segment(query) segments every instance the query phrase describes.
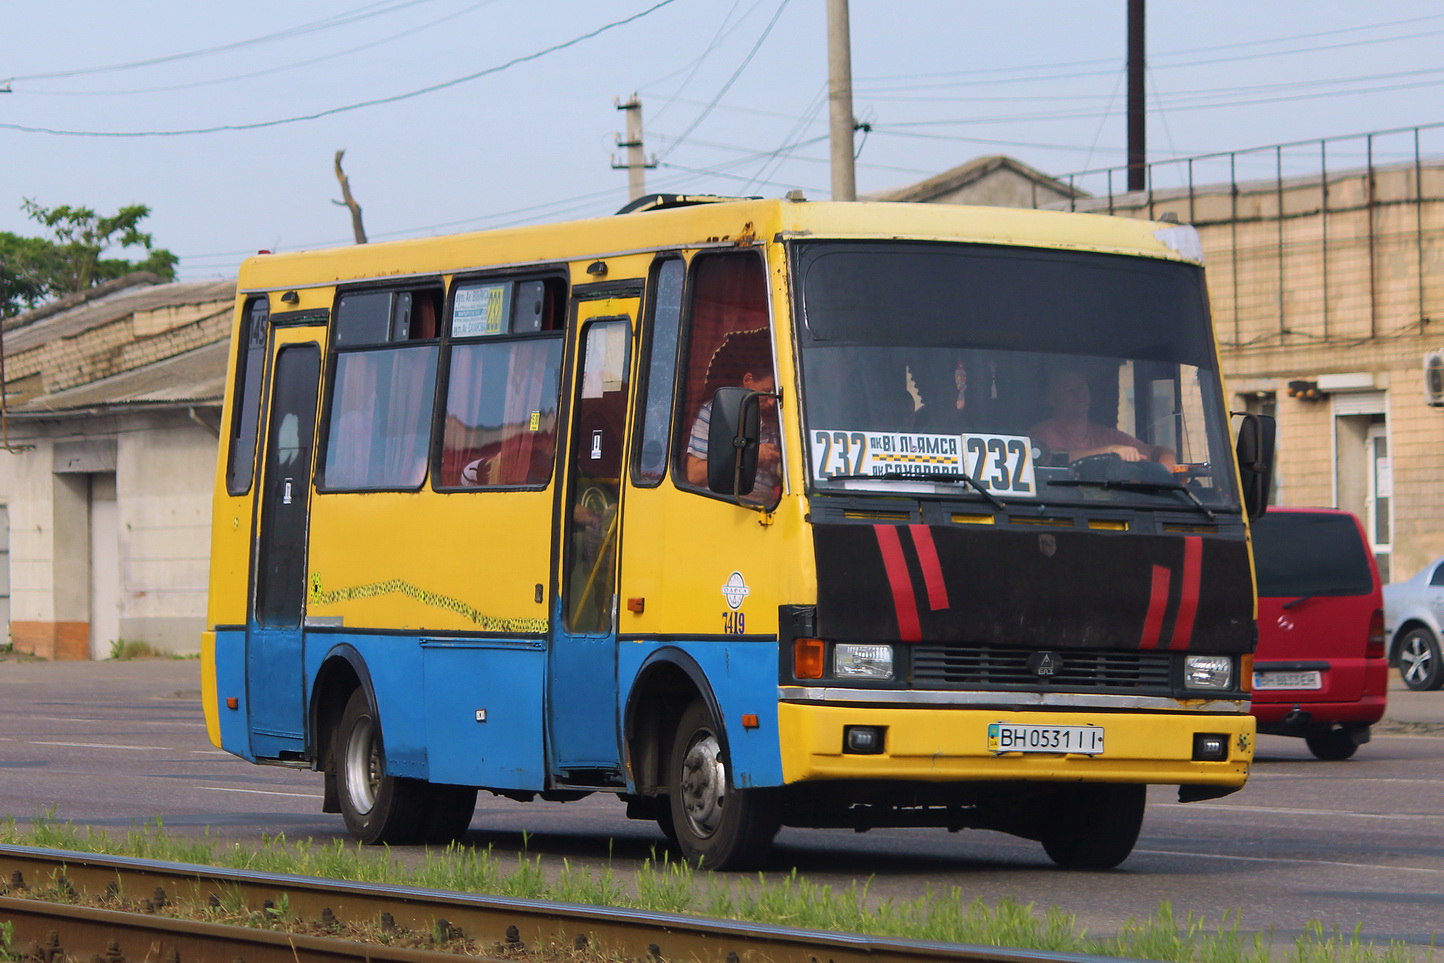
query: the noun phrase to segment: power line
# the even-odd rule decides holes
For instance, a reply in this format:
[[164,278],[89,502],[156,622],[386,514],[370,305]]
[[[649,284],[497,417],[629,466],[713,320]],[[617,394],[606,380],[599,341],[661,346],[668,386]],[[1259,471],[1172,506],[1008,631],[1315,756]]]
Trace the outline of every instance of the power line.
[[604,25],[582,35],[531,54],[520,56],[498,66],[413,91],[288,118],[247,124],[225,125],[182,130],[121,132],[109,131],[76,131],[0,123],[0,128],[27,133],[40,133],[61,136],[116,138],[167,137],[207,134],[228,131],[242,131],[279,126],[313,120],[345,112],[406,100],[451,87],[503,71],[517,65],[534,60],[593,38],[612,29],[631,23],[677,1],[659,0],[651,6],[636,14]]
[[[1111,75],[1114,68],[1023,77],[953,81],[928,84],[916,84],[900,86],[870,86],[867,82],[858,83],[855,87],[870,96],[912,90],[938,89],[961,86],[975,87],[1068,80]],[[1444,30],[1439,30],[1375,39],[1297,49],[1246,54],[1228,57],[1163,64],[1151,62],[1151,70],[1167,70],[1206,66],[1334,50],[1379,43],[1416,39],[1444,34]],[[939,74],[938,76],[954,76],[951,74]]]
[[684,142],[687,137],[703,122],[749,64],[767,38],[788,4],[790,0],[781,0],[773,17],[743,61],[713,99],[697,118],[669,148],[662,152],[659,159],[663,159]]
[[480,0],[468,7],[409,29],[361,45],[292,63],[269,67],[255,71],[188,83],[156,87],[119,90],[64,91],[27,89],[22,92],[32,96],[115,96],[170,92],[193,89],[275,74],[335,59],[365,50],[385,45],[432,28],[441,24],[464,16],[497,0]]
[[740,27],[763,0],[757,0],[749,10],[730,27],[728,25],[741,0],[734,0],[733,4],[720,24],[712,40],[704,51],[690,63],[658,80],[650,81],[647,87],[670,78],[684,71],[690,71],[685,79],[675,89],[672,95],[665,98],[661,106],[652,116],[653,122],[669,109],[676,100],[678,95],[692,82],[701,66],[712,52],[719,46],[724,38]]
[[[1260,46],[1411,24],[1444,18],[1444,13],[1419,17],[1283,37],[1177,50],[1151,54],[1150,59],[1157,66],[1160,59],[1226,50]],[[859,86],[878,81],[921,79],[936,77],[972,77],[991,74],[1115,64],[1117,58],[1098,58],[1083,60],[1011,67],[977,68],[971,70],[898,75],[887,75],[870,78],[856,78]],[[1368,44],[1408,40],[1433,34],[1408,33],[1386,38],[1379,38],[1359,42]],[[1313,47],[1275,53],[1312,52],[1333,47]],[[1111,73],[1111,69],[1085,74],[1060,75],[1067,78]],[[1003,82],[1025,82],[1036,79],[1056,79],[1052,77],[1039,78],[1014,78]]]
[[[1149,106],[1149,114],[1156,114],[1165,110],[1176,112],[1252,106],[1336,97],[1360,95],[1432,87],[1444,84],[1444,79],[1405,84],[1397,84],[1338,91],[1330,91],[1209,103],[1182,104],[1169,106]],[[883,125],[873,125],[876,131],[903,127],[953,126],[1086,119],[1093,119],[1107,114],[1094,111],[1061,111],[1047,113],[1000,115],[963,119],[916,121],[904,121]]]
[[405,0],[379,10],[375,9],[381,3],[373,3],[346,14],[331,17],[257,37],[202,49],[131,62],[63,71],[12,76],[9,80],[57,79],[108,72],[123,71],[199,57],[295,37],[301,35],[348,24],[423,3],[433,2],[433,0]]

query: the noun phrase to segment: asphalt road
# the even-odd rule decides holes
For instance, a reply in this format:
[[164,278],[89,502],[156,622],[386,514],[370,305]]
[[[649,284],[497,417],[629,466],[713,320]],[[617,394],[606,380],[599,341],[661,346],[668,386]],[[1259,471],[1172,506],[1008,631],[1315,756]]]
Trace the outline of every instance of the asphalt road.
[[[1220,800],[1179,806],[1168,789],[1154,788],[1138,847],[1121,869],[1105,873],[1073,873],[1056,870],[1036,844],[984,831],[882,830],[860,835],[845,831],[782,830],[770,868],[780,874],[795,868],[814,881],[842,886],[869,879],[873,898],[905,898],[957,888],[963,901],[1009,898],[1074,913],[1092,932],[1111,932],[1124,921],[1152,916],[1162,900],[1217,922],[1225,912],[1239,915],[1244,930],[1269,930],[1285,938],[1313,918],[1346,933],[1361,923],[1365,938],[1426,944],[1444,937],[1444,692],[1416,693],[1391,691],[1390,724],[1347,763],[1316,762],[1300,740],[1261,737],[1258,764],[1246,790]],[[198,835],[208,830],[220,840],[256,840],[262,832],[328,839],[345,835],[340,816],[320,814],[320,776],[310,772],[251,766],[209,745],[199,708],[198,662],[62,663],[22,662],[0,660],[0,814],[27,820],[43,814],[117,832],[159,816],[170,833]],[[507,859],[524,848],[548,865],[606,863],[624,871],[663,844],[653,824],[628,821],[614,798],[596,796],[571,804],[521,804],[483,795],[466,841]]]

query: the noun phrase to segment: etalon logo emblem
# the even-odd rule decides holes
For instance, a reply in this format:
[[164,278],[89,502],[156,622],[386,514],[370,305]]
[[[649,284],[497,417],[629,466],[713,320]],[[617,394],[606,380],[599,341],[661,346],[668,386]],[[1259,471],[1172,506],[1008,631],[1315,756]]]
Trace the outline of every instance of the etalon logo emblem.
[[721,591],[725,598],[730,609],[738,610],[750,592],[741,573],[734,571],[729,577],[727,583],[721,587]]
[[1281,630],[1288,631],[1295,628],[1295,623],[1286,615],[1280,615],[1277,621],[1277,625]]
[[1032,654],[1027,661],[1028,669],[1039,677],[1052,677],[1063,668],[1063,662],[1057,653],[1049,651],[1043,651]]

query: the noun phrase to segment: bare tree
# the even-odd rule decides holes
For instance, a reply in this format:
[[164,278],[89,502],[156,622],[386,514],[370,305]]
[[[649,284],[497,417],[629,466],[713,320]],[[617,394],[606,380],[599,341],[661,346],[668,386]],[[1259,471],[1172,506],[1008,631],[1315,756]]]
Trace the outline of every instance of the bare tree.
[[367,240],[363,224],[361,208],[354,198],[351,192],[348,178],[341,167],[345,149],[336,151],[334,162],[335,174],[341,186],[343,201],[333,201],[333,203],[350,208],[354,238],[357,244],[366,244]]

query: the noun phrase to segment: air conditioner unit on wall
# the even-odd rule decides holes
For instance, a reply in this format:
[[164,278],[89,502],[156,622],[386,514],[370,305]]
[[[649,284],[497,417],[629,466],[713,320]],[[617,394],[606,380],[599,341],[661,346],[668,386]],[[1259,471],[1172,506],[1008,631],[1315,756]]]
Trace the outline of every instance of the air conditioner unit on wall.
[[1434,407],[1444,407],[1444,351],[1436,350],[1425,353],[1423,360],[1425,391],[1425,400],[1428,405]]

